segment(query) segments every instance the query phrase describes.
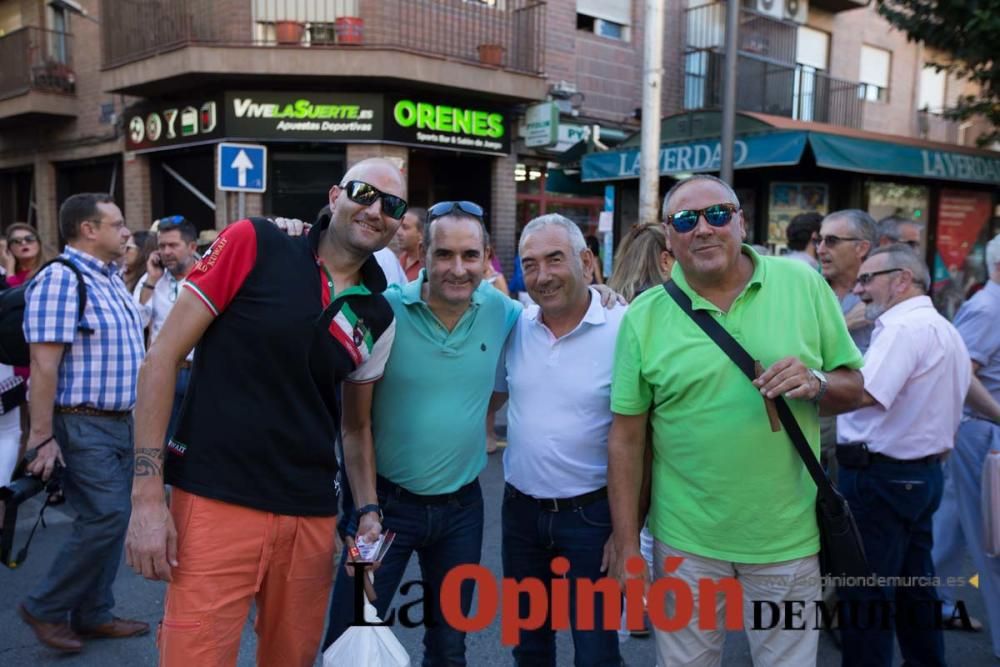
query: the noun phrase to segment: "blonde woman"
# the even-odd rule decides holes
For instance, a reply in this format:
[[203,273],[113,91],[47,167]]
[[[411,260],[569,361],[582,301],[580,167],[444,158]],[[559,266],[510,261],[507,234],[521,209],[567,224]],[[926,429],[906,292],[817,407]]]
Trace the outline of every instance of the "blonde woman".
[[665,231],[660,223],[634,225],[623,240],[615,256],[613,271],[607,286],[624,297],[630,303],[639,293],[668,279],[673,265],[673,257],[667,243]]

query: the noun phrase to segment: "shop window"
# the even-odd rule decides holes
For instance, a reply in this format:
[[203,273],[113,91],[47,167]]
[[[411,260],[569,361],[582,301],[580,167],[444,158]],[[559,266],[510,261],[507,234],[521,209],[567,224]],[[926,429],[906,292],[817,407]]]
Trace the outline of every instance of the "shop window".
[[593,33],[606,38],[629,42],[630,37],[631,11],[631,0],[577,0],[577,29]]
[[877,221],[886,217],[893,216],[911,219],[918,222],[925,223],[930,203],[930,195],[929,188],[925,186],[885,182],[868,182],[866,186],[867,212]]
[[933,66],[927,65],[922,68],[920,79],[918,103],[917,108],[931,113],[940,114],[945,106],[946,82],[947,75],[945,71],[938,71]]
[[861,51],[858,94],[860,99],[872,102],[888,102],[888,91],[891,68],[891,53],[887,50],[862,44]]
[[[533,218],[549,213],[558,213],[578,223],[585,233],[597,224],[598,218],[604,204],[603,196],[599,196],[598,189],[588,184],[580,184],[557,168],[551,171],[546,163],[540,162],[517,163],[515,170],[515,179],[517,191],[517,228],[519,232]],[[554,192],[549,188],[557,188],[561,190],[575,190],[571,192]]]

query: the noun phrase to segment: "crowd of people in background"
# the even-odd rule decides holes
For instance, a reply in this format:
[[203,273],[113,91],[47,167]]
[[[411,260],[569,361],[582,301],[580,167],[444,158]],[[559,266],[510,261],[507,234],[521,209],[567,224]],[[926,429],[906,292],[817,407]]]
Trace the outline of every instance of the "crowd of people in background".
[[[544,214],[523,227],[509,283],[493,249],[481,205],[466,200],[408,207],[405,180],[391,162],[375,159],[356,164],[334,184],[315,224],[257,217],[205,235],[180,214],[158,219],[147,230],[131,230],[108,195],[74,194],[60,208],[61,255],[77,268],[45,264],[56,254],[27,223],[8,226],[0,251],[7,287],[28,284],[24,330],[32,349],[31,368],[0,367],[0,381],[15,374],[32,383],[29,403],[0,417],[0,487],[28,451],[28,472],[45,477],[64,466],[66,498],[77,512],[73,535],[18,612],[45,646],[78,653],[90,637],[127,638],[149,632],[148,623],[116,617],[112,589],[121,558],[144,577],[169,582],[158,645],[162,665],[234,663],[250,602],[256,600],[260,664],[312,664],[318,649],[337,641],[354,619],[351,568],[359,541],[393,530],[396,540],[375,577],[376,608],[385,614],[414,553],[432,595],[452,567],[480,563],[485,518],[478,476],[501,445],[505,480],[501,525],[504,575],[515,579],[679,578],[696,591],[704,578],[738,577],[748,600],[821,600],[814,486],[785,433],[768,422],[768,403],[781,395],[854,513],[874,575],[918,578],[950,573],[967,554],[979,568],[993,649],[1000,658],[1000,561],[985,559],[979,498],[982,461],[1000,437],[1000,234],[985,249],[990,281],[950,322],[932,308],[923,225],[895,215],[877,222],[858,209],[797,215],[788,226],[785,258],[748,244],[743,210],[729,183],[701,174],[675,184],[663,199],[662,222],[631,226],[620,241],[605,288],[598,242],[565,216]],[[839,588],[841,598],[863,604],[919,605],[930,627],[893,622],[859,630],[847,617],[842,631],[844,664],[892,665],[895,639],[907,663],[944,665],[943,629],[983,629],[957,605],[967,590],[916,584]],[[755,665],[815,664],[819,633],[792,633],[782,621],[748,634]],[[669,633],[653,627],[659,664],[720,664],[724,633],[692,625]],[[620,665],[618,638],[599,613],[593,630],[570,618],[577,665]],[[433,605],[424,641],[426,665],[465,665],[465,637]],[[682,302],[708,313],[761,363],[758,378],[750,382],[688,316]],[[518,665],[555,664],[554,625],[521,631],[512,655]],[[475,590],[469,581],[460,590],[461,612],[469,615]],[[75,309],[79,275],[88,295],[82,320]],[[506,442],[497,434],[496,415],[507,404]],[[624,567],[632,555],[647,562],[641,573]],[[570,561],[564,573],[549,568],[560,555]]]

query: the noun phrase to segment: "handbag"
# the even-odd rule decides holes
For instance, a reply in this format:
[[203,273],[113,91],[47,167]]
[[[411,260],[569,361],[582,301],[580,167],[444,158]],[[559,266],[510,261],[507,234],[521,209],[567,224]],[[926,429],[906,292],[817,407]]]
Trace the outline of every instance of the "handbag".
[[0,415],[6,414],[17,408],[21,405],[26,402],[27,394],[27,387],[22,377],[18,376],[12,376],[0,381]]
[[[786,401],[780,395],[773,400],[780,422],[817,487],[816,512],[821,544],[820,567],[823,574],[832,577],[867,577],[873,574],[868,564],[859,530],[845,498],[834,488],[808,443]],[[734,363],[752,381],[756,379],[755,361],[747,352],[723,327],[704,311],[694,311],[689,297],[672,280],[664,283],[664,289],[678,305]]]

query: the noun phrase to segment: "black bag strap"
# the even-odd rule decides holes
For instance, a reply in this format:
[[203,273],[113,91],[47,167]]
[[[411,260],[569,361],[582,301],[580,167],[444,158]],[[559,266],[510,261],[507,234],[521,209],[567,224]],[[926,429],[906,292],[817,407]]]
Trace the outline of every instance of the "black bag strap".
[[[755,362],[748,352],[715,320],[707,312],[694,310],[690,299],[674,281],[668,281],[663,284],[666,291],[680,307],[727,355],[751,381],[756,380]],[[789,407],[783,397],[779,396],[773,399],[780,420],[792,443],[814,481],[821,496],[828,497],[834,491],[830,482],[809,445]]]
[[41,273],[44,269],[53,264],[60,264],[69,268],[74,274],[77,280],[78,310],[78,315],[77,319],[79,332],[86,334],[93,334],[94,330],[89,327],[85,327],[82,322],[87,302],[87,292],[83,274],[73,261],[67,258],[61,256],[57,256],[39,268],[36,275]]

